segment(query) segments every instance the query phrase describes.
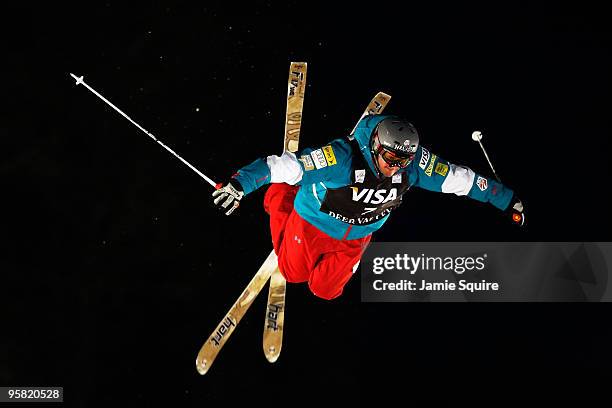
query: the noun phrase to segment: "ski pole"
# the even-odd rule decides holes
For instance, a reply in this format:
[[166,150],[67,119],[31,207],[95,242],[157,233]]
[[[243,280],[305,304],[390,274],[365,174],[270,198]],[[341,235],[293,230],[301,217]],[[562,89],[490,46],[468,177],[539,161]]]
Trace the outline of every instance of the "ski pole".
[[216,189],[222,188],[222,183],[216,183],[197,169],[192,165],[159,140],[151,133],[149,132],[133,120],[108,100],[103,96],[83,81],[84,76],[77,77],[77,76],[71,73],[70,74],[76,81],[76,85],[83,85],[94,94],[101,99],[138,128],[150,137],[156,142],[195,172]]
[[[500,178],[497,174],[481,141],[483,136],[480,131],[474,131],[472,134],[472,140],[479,143],[488,162],[498,182],[502,183],[501,182]],[[516,224],[523,226],[525,221],[525,216],[523,212],[523,204],[519,201],[514,208],[516,211],[512,212],[512,221]]]
[[479,143],[480,146],[497,180],[501,183],[500,177],[497,174],[487,153],[481,141],[483,136],[481,132],[479,131],[474,131],[472,134],[472,140]]

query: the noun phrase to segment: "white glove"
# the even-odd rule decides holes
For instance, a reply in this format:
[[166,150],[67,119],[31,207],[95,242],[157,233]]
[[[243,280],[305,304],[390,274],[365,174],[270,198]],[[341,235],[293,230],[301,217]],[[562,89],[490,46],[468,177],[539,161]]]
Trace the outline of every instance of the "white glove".
[[240,201],[244,194],[239,183],[233,180],[224,186],[217,190],[212,193],[212,196],[216,198],[214,198],[214,204],[220,209],[225,212],[226,215],[230,215],[235,209],[239,207]]

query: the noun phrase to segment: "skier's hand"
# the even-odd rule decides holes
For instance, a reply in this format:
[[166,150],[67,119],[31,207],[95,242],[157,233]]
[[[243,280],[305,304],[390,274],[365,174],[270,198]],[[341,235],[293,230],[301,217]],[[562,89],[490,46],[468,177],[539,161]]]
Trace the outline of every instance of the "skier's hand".
[[505,213],[511,220],[515,224],[521,226],[525,226],[525,217],[524,206],[520,199],[515,195],[514,195],[508,207],[505,211]]
[[214,198],[214,203],[220,210],[224,211],[226,215],[230,215],[240,205],[240,201],[244,194],[242,187],[238,181],[233,179],[224,186],[213,192],[212,195]]

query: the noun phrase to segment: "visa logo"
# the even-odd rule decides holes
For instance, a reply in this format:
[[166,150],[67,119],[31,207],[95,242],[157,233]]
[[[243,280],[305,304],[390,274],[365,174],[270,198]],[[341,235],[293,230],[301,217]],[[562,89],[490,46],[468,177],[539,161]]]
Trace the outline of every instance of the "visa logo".
[[380,190],[368,189],[362,189],[361,191],[356,187],[351,187],[353,191],[352,200],[354,201],[366,203],[371,204],[379,204],[388,202],[397,199],[397,189],[393,188],[389,190],[384,189]]

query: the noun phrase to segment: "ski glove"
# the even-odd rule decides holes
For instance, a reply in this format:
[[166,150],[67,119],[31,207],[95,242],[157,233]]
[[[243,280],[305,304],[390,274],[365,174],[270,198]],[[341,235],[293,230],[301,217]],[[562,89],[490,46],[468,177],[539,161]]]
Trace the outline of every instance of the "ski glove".
[[226,215],[230,215],[235,209],[239,207],[240,201],[244,194],[242,187],[239,182],[235,180],[232,180],[224,186],[211,193],[214,198],[214,203],[220,210],[224,211]]
[[520,199],[514,195],[509,205],[505,212],[512,222],[520,226],[525,226],[525,218],[524,207]]

